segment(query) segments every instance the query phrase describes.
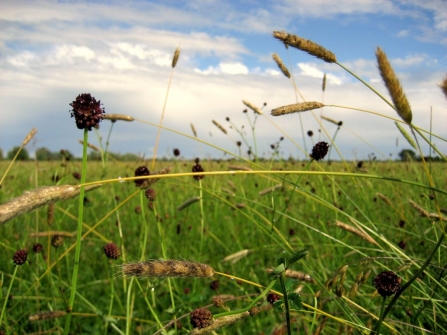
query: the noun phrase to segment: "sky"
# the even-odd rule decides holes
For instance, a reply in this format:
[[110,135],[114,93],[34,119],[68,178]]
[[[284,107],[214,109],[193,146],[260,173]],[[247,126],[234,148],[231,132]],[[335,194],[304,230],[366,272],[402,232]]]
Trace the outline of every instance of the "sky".
[[[151,159],[156,144],[157,127],[165,107],[163,126],[175,131],[162,130],[157,155],[172,158],[172,150],[177,147],[185,158],[201,157],[228,158],[240,152],[236,142],[241,141],[241,153],[256,149],[261,156],[272,157],[271,145],[277,145],[281,157],[303,159],[315,142],[336,136],[331,159],[365,160],[375,155],[378,159],[397,159],[399,151],[412,148],[396,127],[393,119],[352,109],[329,107],[311,112],[274,117],[269,114],[273,108],[304,101],[313,101],[365,110],[399,119],[395,111],[373,92],[339,65],[326,63],[296,48],[285,48],[283,43],[273,38],[272,31],[285,31],[313,41],[334,52],[338,62],[390,99],[377,70],[375,51],[378,46],[386,53],[402,85],[412,108],[413,124],[440,137],[432,137],[432,141],[441,152],[447,153],[447,113],[447,100],[438,86],[447,74],[447,0],[325,0],[229,1],[207,0],[179,1],[28,1],[2,0],[0,8],[0,147],[5,153],[20,144],[33,127],[37,127],[37,135],[26,147],[31,154],[43,146],[53,151],[67,150],[81,157],[83,131],[76,128],[69,104],[81,93],[89,93],[102,103],[106,113],[118,113],[133,116],[136,122],[114,122],[109,141],[109,150],[119,153],[132,152]],[[97,146],[105,143],[111,126],[110,120],[103,120],[98,131],[89,132],[89,142]],[[293,75],[291,81],[283,75],[272,58],[273,53],[278,54]],[[251,110],[244,114],[244,99],[262,109],[263,114],[256,117]],[[177,65],[172,71],[171,62],[176,47],[182,49]],[[343,123],[340,128],[329,122],[317,123],[322,115]],[[213,124],[214,119],[228,131],[227,136]],[[429,154],[428,144],[419,139],[425,155]],[[192,140],[192,123],[201,142]],[[326,90],[322,91],[323,74],[327,77]],[[309,130],[314,133],[313,137],[306,136]],[[255,139],[251,128],[254,122]]]

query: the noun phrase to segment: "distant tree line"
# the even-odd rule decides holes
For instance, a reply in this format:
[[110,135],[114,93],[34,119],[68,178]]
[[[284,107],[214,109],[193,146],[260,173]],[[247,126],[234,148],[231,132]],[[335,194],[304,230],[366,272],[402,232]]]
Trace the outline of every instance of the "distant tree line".
[[[55,151],[53,152],[48,149],[48,148],[42,147],[37,149],[35,153],[35,158],[39,161],[59,161],[63,159],[70,161],[71,160],[79,160],[82,158],[76,158],[70,151],[66,150]],[[109,159],[121,161],[136,161],[140,160],[139,156],[135,154],[129,153],[122,154],[116,153],[109,153]],[[29,153],[27,149],[23,148],[18,155],[17,160],[25,161],[30,159]],[[20,146],[15,146],[6,154],[6,159],[12,160],[20,149]],[[96,161],[101,160],[101,154],[95,151],[91,151],[88,155],[88,160]],[[0,160],[4,160],[4,154],[2,149],[0,147]]]
[[[404,149],[398,154],[399,156],[401,161],[405,162],[412,161],[422,161],[422,158],[416,154],[416,152],[410,149]],[[438,156],[432,157],[428,156],[424,156],[424,160],[427,161],[440,162],[444,160],[440,157]]]
[[[81,158],[76,158],[69,150],[61,150],[54,153],[45,147],[41,147],[35,151],[35,156],[38,161],[56,161],[64,159],[67,160],[81,160]],[[403,149],[398,154],[400,161],[404,162],[415,161],[422,161],[422,158],[414,151],[410,149]],[[109,160],[124,161],[138,161],[142,159],[138,155],[131,153],[126,153],[122,154],[109,152]],[[25,161],[30,159],[30,155],[26,148],[23,148],[18,155],[17,160]],[[102,158],[100,152],[92,151],[88,155],[88,160],[95,161],[100,161]],[[11,160],[13,159],[20,148],[20,146],[16,146],[7,152],[6,159]],[[440,156],[430,157],[423,157],[427,161],[441,162],[443,160]],[[0,160],[5,159],[3,150],[0,147]],[[169,161],[171,158],[163,157],[158,158],[163,161]],[[261,162],[264,159],[259,158]]]

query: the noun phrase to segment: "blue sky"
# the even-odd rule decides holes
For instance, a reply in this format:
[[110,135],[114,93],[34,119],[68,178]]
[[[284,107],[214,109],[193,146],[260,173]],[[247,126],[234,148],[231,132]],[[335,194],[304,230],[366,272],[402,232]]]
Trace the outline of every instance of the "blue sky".
[[[179,45],[182,51],[174,72],[163,125],[191,135],[190,123],[194,124],[199,138],[236,153],[239,136],[225,119],[229,117],[234,125],[249,130],[242,100],[247,100],[260,107],[266,102],[263,116],[258,117],[256,130],[259,154],[271,155],[270,145],[285,135],[269,121],[273,122],[293,139],[281,142],[281,152],[284,157],[304,158],[304,148],[299,115],[294,114],[275,118],[269,115],[272,108],[297,102],[292,82],[280,73],[271,55],[276,52],[294,74],[294,81],[305,99],[365,109],[395,117],[396,113],[374,94],[335,64],[328,64],[293,48],[287,49],[271,36],[274,30],[283,30],[319,43],[336,54],[338,60],[388,97],[376,69],[375,50],[378,45],[385,51],[400,79],[412,107],[414,124],[425,129],[430,129],[430,109],[433,133],[447,139],[447,101],[438,86],[447,73],[447,2],[443,0],[350,0],[328,1],[321,0],[235,1],[13,1],[3,0],[0,13],[0,147],[6,152],[20,143],[32,127],[38,128],[37,138],[26,147],[31,152],[42,146],[54,151],[66,148],[79,157],[82,148],[78,141],[83,136],[69,116],[70,104],[79,93],[90,93],[102,102],[107,113],[120,113],[158,124],[161,114],[171,71],[170,63],[174,51]],[[373,151],[378,158],[396,157],[399,150],[410,148],[391,120],[357,111],[326,107],[322,113],[328,117],[344,121],[335,141],[345,159],[366,159]],[[157,132],[156,128],[140,122],[127,123],[119,122],[114,125],[110,143],[110,151],[139,153],[151,158]],[[173,148],[179,148],[185,157],[205,156],[222,157],[222,153],[210,147],[163,130],[158,153],[162,156],[170,156]],[[319,124],[311,113],[302,113],[303,131],[313,130],[317,141]],[[90,142],[98,146],[99,137],[106,137],[111,123],[103,121],[98,135],[91,131]],[[230,137],[223,134],[211,123],[215,120],[228,129]],[[322,74],[327,73],[328,82],[324,97],[321,91]],[[435,145],[447,155],[447,144],[435,138]],[[329,123],[324,123],[328,133],[333,134],[337,128]],[[311,139],[305,136],[307,152],[312,145]],[[251,133],[247,132],[247,141],[252,144]],[[244,143],[243,152],[248,149]]]

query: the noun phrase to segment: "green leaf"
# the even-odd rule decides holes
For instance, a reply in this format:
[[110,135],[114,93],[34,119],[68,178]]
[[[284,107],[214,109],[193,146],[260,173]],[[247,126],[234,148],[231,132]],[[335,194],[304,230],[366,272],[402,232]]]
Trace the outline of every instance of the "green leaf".
[[285,264],[281,264],[279,265],[275,268],[273,269],[272,274],[275,275],[279,275],[284,271],[286,270]]
[[285,310],[285,308],[283,300],[278,300],[274,302],[273,305],[274,310],[278,312],[284,312]]
[[288,295],[288,299],[290,308],[292,309],[299,310],[303,309],[302,303],[300,295],[294,292],[289,294]]
[[283,257],[279,258],[277,261],[277,265],[284,265],[285,267],[286,263],[286,259]]
[[306,256],[309,252],[307,249],[302,249],[304,250],[301,250],[292,255],[288,262],[288,267],[302,258]]
[[287,280],[286,279],[285,284],[286,292],[292,292],[297,288],[300,283],[296,280],[291,279]]

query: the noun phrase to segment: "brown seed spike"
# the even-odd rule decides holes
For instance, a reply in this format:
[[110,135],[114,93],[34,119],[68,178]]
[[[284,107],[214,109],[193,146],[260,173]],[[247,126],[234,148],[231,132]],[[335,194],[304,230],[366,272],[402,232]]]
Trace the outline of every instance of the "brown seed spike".
[[411,108],[397,76],[396,76],[394,71],[389,62],[385,53],[379,48],[376,49],[376,55],[379,71],[383,81],[390,95],[396,110],[398,114],[406,123],[410,124],[412,120],[412,113]]
[[190,261],[166,260],[167,261],[157,260],[143,262],[123,264],[122,267],[123,274],[130,276],[153,277],[163,278],[168,277],[210,277],[214,275],[214,270],[209,265],[201,263]]
[[321,46],[309,40],[307,40],[295,35],[286,33],[287,32],[274,31],[273,36],[286,44],[299,49],[308,53],[329,63],[336,63],[336,57],[333,53]]
[[290,73],[287,68],[284,64],[280,57],[275,53],[273,53],[272,57],[282,72],[286,77],[290,79],[291,76]]
[[178,61],[181,49],[179,48],[177,48],[174,53],[173,59],[172,62],[172,68],[176,68],[175,67]]
[[324,107],[325,105],[319,102],[313,101],[309,102],[305,102],[294,104],[284,106],[276,108],[271,110],[271,115],[276,116],[277,116],[294,113],[307,111]]

